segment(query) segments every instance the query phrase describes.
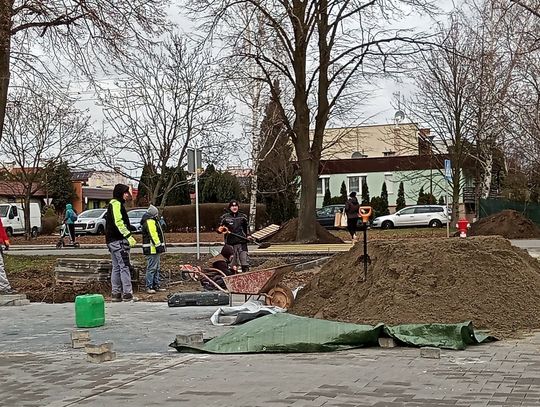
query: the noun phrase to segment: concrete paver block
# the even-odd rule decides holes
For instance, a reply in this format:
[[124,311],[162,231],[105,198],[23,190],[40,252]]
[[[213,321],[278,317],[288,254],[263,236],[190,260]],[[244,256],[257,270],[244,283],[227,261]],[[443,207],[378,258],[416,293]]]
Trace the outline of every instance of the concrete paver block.
[[112,361],[116,359],[116,352],[109,351],[104,353],[96,354],[92,354],[88,353],[87,356],[87,361],[94,363],[101,363],[109,361]]
[[72,339],[71,344],[73,349],[82,349],[86,347],[86,346],[90,341],[90,339]]
[[73,330],[71,333],[71,339],[74,340],[83,340],[85,339],[90,340],[90,332],[87,330]]
[[203,335],[202,331],[197,333],[187,334],[182,334],[176,335],[176,343],[182,345],[202,344],[204,342],[203,339]]
[[90,355],[99,355],[104,354],[108,352],[111,352],[113,347],[113,343],[111,342],[104,342],[106,343],[99,344],[87,343],[85,346],[86,353]]
[[431,347],[424,347],[420,348],[420,356],[424,358],[439,359],[440,359],[440,353],[441,353],[439,348]]
[[8,294],[4,295],[0,295],[0,306],[18,306],[31,304],[29,300],[27,300],[26,295],[22,294]]
[[393,348],[397,346],[397,345],[394,339],[392,338],[388,338],[380,337],[379,339],[378,337],[379,346],[383,348]]

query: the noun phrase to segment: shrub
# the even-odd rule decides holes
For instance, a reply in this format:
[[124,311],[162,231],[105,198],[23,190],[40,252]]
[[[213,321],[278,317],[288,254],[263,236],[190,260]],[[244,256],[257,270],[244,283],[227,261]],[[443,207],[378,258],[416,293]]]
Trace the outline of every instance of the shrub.
[[42,225],[41,234],[44,235],[50,235],[55,232],[56,229],[58,225],[58,219],[56,215],[52,216],[48,216],[42,217]]
[[[181,205],[177,206],[166,206],[163,211],[163,216],[167,225],[167,231],[172,232],[177,232],[194,231],[196,225],[195,212],[195,205]],[[204,203],[199,205],[199,213],[200,231],[208,231],[215,230],[219,225],[219,219],[226,211],[228,207],[228,203]],[[267,217],[265,205],[257,204],[256,228],[258,229],[267,225]],[[249,216],[249,204],[241,204],[239,210]]]

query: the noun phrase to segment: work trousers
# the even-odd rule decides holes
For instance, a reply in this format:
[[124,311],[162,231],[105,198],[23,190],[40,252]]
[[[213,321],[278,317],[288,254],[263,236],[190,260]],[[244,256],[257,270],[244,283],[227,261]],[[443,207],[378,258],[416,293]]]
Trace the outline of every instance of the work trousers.
[[159,288],[160,262],[160,254],[151,254],[146,256],[147,263],[146,276],[146,289],[155,289]]
[[2,251],[0,249],[0,292],[9,290],[12,288],[11,287],[6,275]]
[[109,242],[107,246],[111,254],[112,260],[112,267],[111,278],[112,292],[113,296],[121,293],[124,294],[133,294],[133,290],[131,280],[131,274],[130,270],[131,266],[130,259],[130,247],[128,241],[125,239]]

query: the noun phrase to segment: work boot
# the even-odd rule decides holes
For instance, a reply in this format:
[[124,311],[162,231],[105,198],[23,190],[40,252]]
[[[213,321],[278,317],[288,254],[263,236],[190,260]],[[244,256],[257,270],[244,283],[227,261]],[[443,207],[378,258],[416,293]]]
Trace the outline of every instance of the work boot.
[[156,292],[157,291],[151,288],[147,288],[146,291],[147,294],[155,294]]
[[122,301],[122,297],[121,293],[116,293],[118,294],[112,294],[112,298],[111,301],[114,302],[120,302]]
[[157,292],[166,292],[167,290],[168,289],[162,288],[159,286],[155,286],[154,289]]
[[125,302],[137,302],[139,299],[131,294],[132,293],[128,293],[123,295],[122,300]]
[[241,270],[244,274],[245,273],[249,272],[249,268],[251,267],[247,266],[241,266]]

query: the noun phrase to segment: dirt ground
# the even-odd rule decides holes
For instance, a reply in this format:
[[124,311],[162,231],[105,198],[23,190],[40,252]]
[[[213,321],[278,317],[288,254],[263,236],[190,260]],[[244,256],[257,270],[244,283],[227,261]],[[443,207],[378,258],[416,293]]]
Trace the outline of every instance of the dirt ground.
[[470,232],[470,236],[493,235],[499,235],[509,239],[517,239],[536,238],[540,237],[540,228],[533,222],[522,214],[514,210],[505,210],[498,213],[481,219],[471,225]]
[[498,236],[464,239],[414,239],[370,242],[368,250],[371,261],[365,281],[362,260],[363,246],[357,243],[349,252],[336,254],[307,285],[300,293],[291,312],[302,315],[349,322],[375,324],[382,322],[389,324],[418,323],[455,323],[471,320],[477,328],[486,329],[500,338],[518,336],[530,330],[540,329],[540,263],[525,251],[511,245],[509,241]]
[[[111,287],[109,282],[99,282],[74,284],[68,283],[56,283],[54,270],[57,260],[55,256],[34,257],[16,256],[6,256],[6,267],[8,278],[13,288],[27,295],[27,298],[34,302],[61,303],[74,301],[77,295],[92,293],[103,294],[106,300],[110,300]],[[168,290],[154,294],[147,294],[144,290],[144,268],[140,268],[140,282],[134,288],[137,297],[142,301],[157,302],[167,301],[167,296],[176,292],[198,291],[203,290],[199,282],[183,279],[180,270],[180,264],[193,264],[204,265],[210,256],[205,254],[198,262],[193,254],[168,254],[162,257],[162,271],[163,281],[162,286]],[[310,261],[318,256],[306,256],[290,258],[284,257],[252,257],[252,270],[264,269],[292,263]],[[292,277],[285,276],[283,282],[292,289],[305,284],[312,276],[314,272],[310,270],[296,273]],[[132,261],[142,266],[144,262],[143,256],[133,256]]]

